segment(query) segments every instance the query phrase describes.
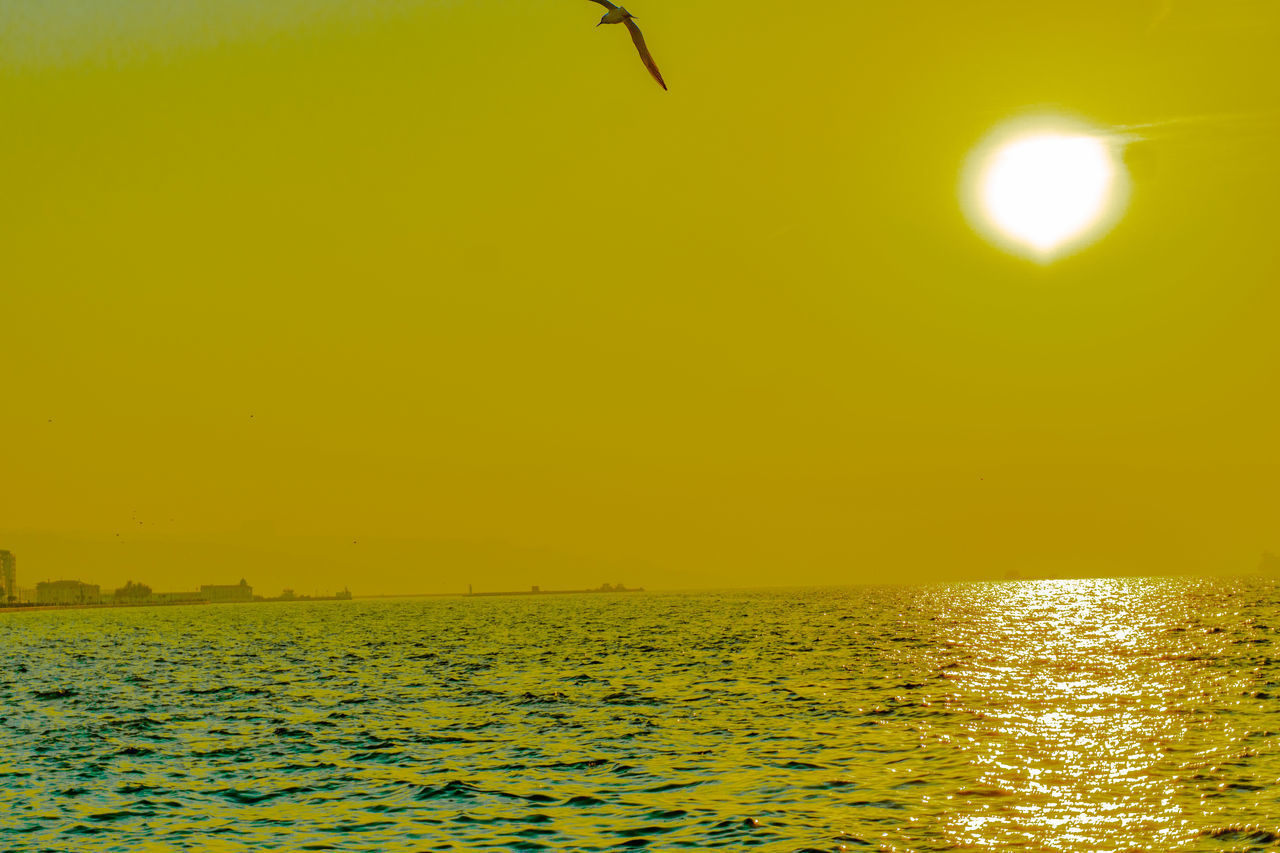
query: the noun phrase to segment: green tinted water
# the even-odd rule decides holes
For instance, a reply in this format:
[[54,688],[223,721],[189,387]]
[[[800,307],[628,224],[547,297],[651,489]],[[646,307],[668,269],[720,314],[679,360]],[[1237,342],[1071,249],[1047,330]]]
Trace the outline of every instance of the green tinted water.
[[1273,582],[1124,580],[693,594],[453,599],[38,612],[0,615],[0,637],[9,653],[0,675],[0,773],[7,799],[0,816],[0,848],[8,850],[265,850],[704,849],[1267,850],[1280,844],[1280,684],[1280,593]]

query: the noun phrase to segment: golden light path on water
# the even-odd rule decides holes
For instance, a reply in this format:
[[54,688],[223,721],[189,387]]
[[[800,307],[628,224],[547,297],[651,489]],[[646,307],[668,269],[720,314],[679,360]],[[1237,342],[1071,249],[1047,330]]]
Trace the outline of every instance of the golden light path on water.
[[1081,248],[1104,234],[1122,214],[1128,195],[1128,180],[1119,156],[1120,139],[1075,121],[1056,117],[1023,119],[998,126],[974,150],[963,171],[961,195],[966,214],[976,230],[997,245],[1044,263],[1070,250]]
[[[1223,727],[1210,710],[1185,706],[1199,692],[1232,695],[1232,680],[1246,688],[1250,673],[1204,671],[1197,654],[1160,654],[1171,626],[1185,626],[1195,613],[1169,613],[1167,596],[1148,596],[1151,587],[1114,581],[1043,581],[1002,586],[1000,599],[986,607],[968,608],[956,622],[952,643],[971,652],[968,664],[956,670],[953,684],[971,707],[965,750],[976,773],[976,783],[951,796],[949,834],[957,845],[982,849],[1119,850],[1180,848],[1192,834],[1188,810],[1201,822],[1207,809],[1205,794],[1187,797],[1184,774],[1204,770],[1221,754],[1220,743],[1197,762],[1196,734]],[[1189,669],[1205,682],[1186,682]]]

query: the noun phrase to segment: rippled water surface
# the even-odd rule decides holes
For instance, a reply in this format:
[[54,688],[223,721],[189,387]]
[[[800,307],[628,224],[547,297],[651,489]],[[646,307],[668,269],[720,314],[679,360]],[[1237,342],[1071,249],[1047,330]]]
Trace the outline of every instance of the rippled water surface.
[[2,725],[0,729],[0,850],[555,850],[761,848],[768,850],[1270,850],[1280,846],[1280,592],[1273,581],[1107,580],[791,591],[371,601],[0,613]]

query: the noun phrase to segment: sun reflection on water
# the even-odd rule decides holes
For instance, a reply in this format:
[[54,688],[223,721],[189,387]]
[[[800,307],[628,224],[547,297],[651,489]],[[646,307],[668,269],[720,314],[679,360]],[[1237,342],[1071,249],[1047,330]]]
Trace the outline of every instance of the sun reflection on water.
[[958,671],[954,683],[970,715],[969,761],[977,773],[977,784],[954,793],[948,832],[956,844],[991,850],[1020,844],[1049,849],[1125,850],[1159,840],[1172,848],[1186,832],[1182,805],[1177,801],[1175,780],[1162,770],[1167,746],[1179,739],[1185,722],[1166,712],[1167,696],[1179,689],[1172,666],[1152,658],[1160,645],[1161,619],[1143,604],[1143,588],[1120,581],[1073,580],[1028,582],[1003,586],[1001,598],[955,622],[956,641],[971,648],[973,664]]

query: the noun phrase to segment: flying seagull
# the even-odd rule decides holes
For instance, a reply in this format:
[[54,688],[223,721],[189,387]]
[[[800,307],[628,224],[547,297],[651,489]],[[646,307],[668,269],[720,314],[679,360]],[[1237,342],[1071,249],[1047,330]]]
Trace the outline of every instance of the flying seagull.
[[643,36],[639,28],[634,22],[634,16],[625,9],[616,5],[608,0],[591,0],[603,6],[608,10],[597,25],[625,23],[630,33],[634,43],[644,64],[656,81],[666,90],[667,87],[657,66],[647,47]]

